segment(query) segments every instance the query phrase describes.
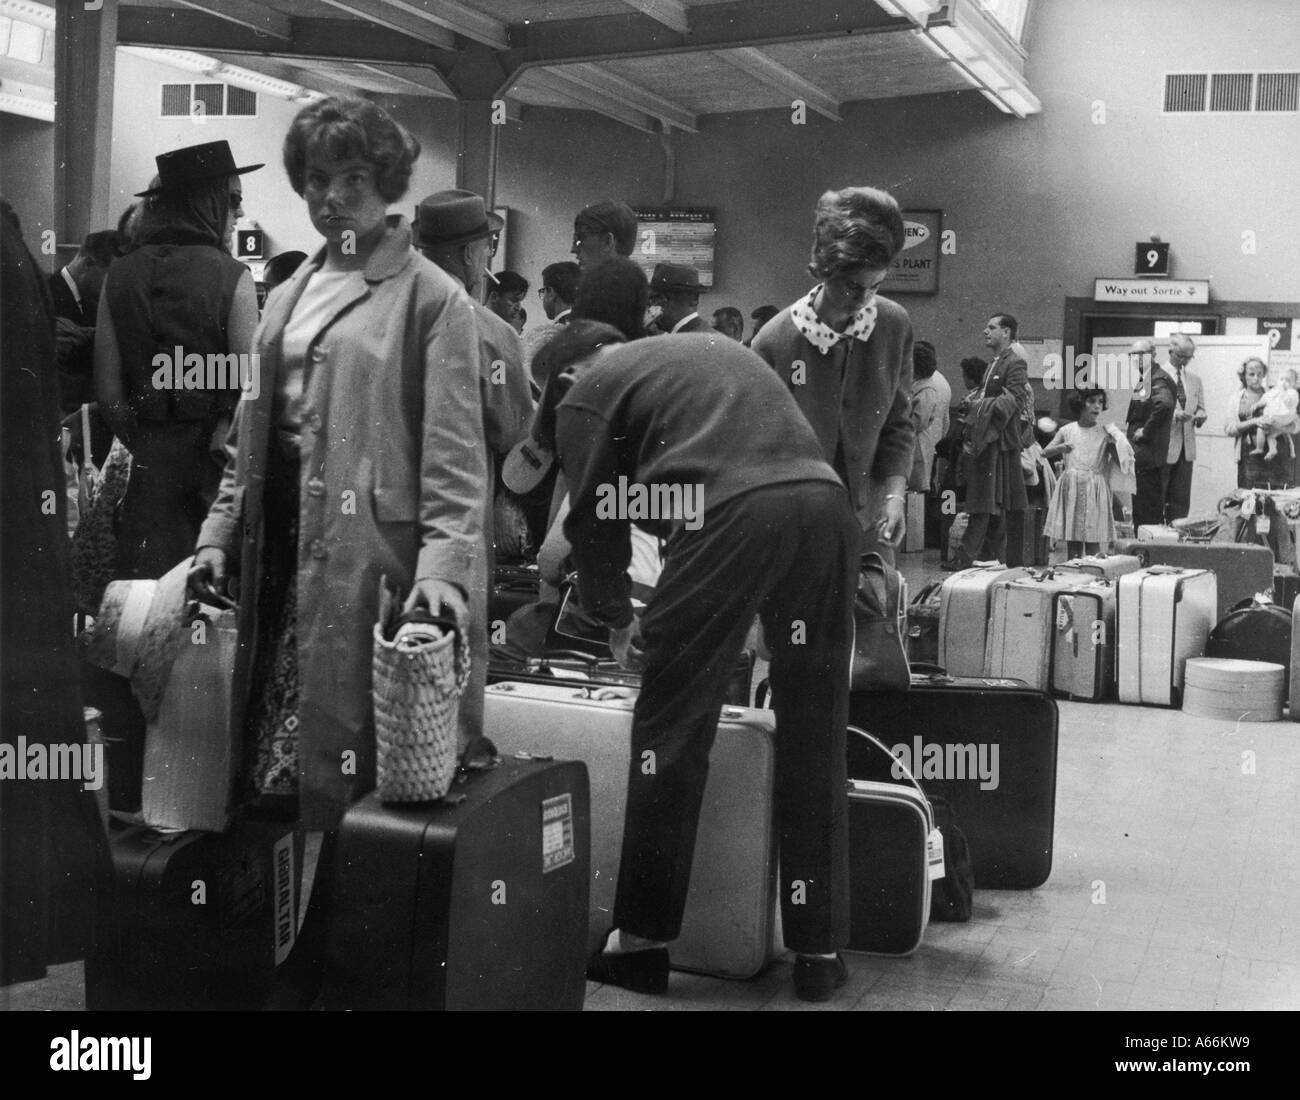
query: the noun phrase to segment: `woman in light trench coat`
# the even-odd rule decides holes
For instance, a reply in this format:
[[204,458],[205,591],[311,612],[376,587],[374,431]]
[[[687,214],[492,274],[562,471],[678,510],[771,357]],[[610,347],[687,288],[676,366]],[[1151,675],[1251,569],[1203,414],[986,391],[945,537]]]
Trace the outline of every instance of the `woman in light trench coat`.
[[199,537],[191,588],[201,595],[219,594],[232,574],[237,578],[240,640],[232,718],[255,793],[276,798],[306,829],[336,829],[346,808],[375,783],[370,661],[380,579],[384,573],[411,594],[407,602],[454,614],[464,627],[485,615],[486,563],[483,528],[489,485],[478,371],[478,336],[469,300],[460,285],[412,249],[409,223],[386,212],[405,192],[419,143],[372,103],[333,97],[308,106],[296,117],[284,144],[285,167],[326,246],[271,295],[253,345],[260,358],[259,388],[240,401],[221,490]]

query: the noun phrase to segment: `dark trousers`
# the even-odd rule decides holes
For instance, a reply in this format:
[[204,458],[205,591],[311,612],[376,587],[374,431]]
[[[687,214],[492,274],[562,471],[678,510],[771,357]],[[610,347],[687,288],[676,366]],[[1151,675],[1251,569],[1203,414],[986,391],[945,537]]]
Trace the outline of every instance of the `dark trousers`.
[[680,933],[709,758],[731,669],[757,612],[772,654],[770,678],[776,721],[776,809],[780,841],[780,889],[786,947],[800,953],[828,953],[848,943],[848,856],[845,742],[853,629],[852,604],[858,569],[858,526],[843,487],[829,482],[796,482],[754,490],[709,511],[703,529],[679,532],[669,541],[664,571],[641,620],[647,663],[634,713],[626,820],[613,922],[616,927],[645,938],[670,941]]
[[1138,467],[1135,472],[1136,490],[1133,497],[1133,521],[1135,532],[1138,527],[1144,525],[1162,525],[1165,521],[1165,504],[1171,467],[1167,465],[1162,464],[1151,468]]
[[1173,520],[1184,518],[1189,514],[1193,464],[1182,451],[1177,461],[1166,467],[1167,473],[1165,501],[1165,522],[1170,524]]
[[962,540],[961,551],[967,562],[978,560],[993,560],[1006,562],[1007,526],[1007,517],[1005,513],[994,514],[988,513],[973,513],[969,515],[968,525]]

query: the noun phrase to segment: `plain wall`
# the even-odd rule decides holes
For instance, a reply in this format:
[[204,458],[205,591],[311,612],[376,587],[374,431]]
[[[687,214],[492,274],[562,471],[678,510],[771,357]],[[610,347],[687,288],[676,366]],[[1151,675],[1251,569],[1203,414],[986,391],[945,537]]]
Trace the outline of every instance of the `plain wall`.
[[20,221],[27,246],[51,272],[75,256],[73,251],[62,252],[61,259],[42,251],[41,232],[53,228],[54,203],[53,124],[0,111],[0,193],[12,206]]

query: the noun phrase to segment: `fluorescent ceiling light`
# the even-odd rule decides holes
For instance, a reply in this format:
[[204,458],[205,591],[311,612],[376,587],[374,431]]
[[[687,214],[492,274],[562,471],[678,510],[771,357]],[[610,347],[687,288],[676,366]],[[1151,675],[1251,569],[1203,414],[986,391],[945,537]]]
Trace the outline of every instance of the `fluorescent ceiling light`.
[[968,67],[985,85],[994,90],[999,90],[1009,86],[1009,81],[991,64],[987,60],[979,59],[967,63]]
[[937,56],[943,59],[947,60],[948,56],[947,52],[936,42],[931,37],[926,31],[918,28],[911,32],[913,36],[921,42],[932,52]]
[[1017,116],[1023,118],[1029,115],[1042,112],[1042,103],[1027,87],[1014,85],[998,93]]
[[44,49],[46,31],[34,24],[15,19],[11,24],[9,38],[5,55],[15,60],[34,65],[40,65]]
[[916,23],[923,26],[930,15],[942,6],[943,0],[877,0],[878,5],[889,13],[898,17],[906,16]]
[[956,71],[971,85],[976,88],[982,89],[983,85],[962,65],[955,61],[950,60],[948,64]]
[[972,60],[979,55],[979,51],[955,28],[948,26],[942,26],[927,29],[927,33],[935,39],[948,53],[961,60]]
[[153,62],[201,74],[238,87],[292,101],[310,101],[325,98],[324,94],[295,83],[270,76],[238,66],[223,63],[219,59],[191,51],[178,51],[160,48],[127,46],[120,49]]

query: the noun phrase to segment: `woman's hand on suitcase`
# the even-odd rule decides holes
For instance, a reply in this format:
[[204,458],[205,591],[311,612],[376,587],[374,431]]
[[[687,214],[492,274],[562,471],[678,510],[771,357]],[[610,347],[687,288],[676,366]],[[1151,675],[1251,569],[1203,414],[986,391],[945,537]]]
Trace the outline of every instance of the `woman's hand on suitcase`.
[[203,547],[196,552],[193,564],[187,575],[187,586],[190,597],[211,606],[232,610],[236,605],[228,594],[227,554],[217,547]]
[[644,641],[640,633],[639,618],[634,617],[626,627],[609,629],[609,645],[620,666],[627,671],[640,672],[645,666]]

